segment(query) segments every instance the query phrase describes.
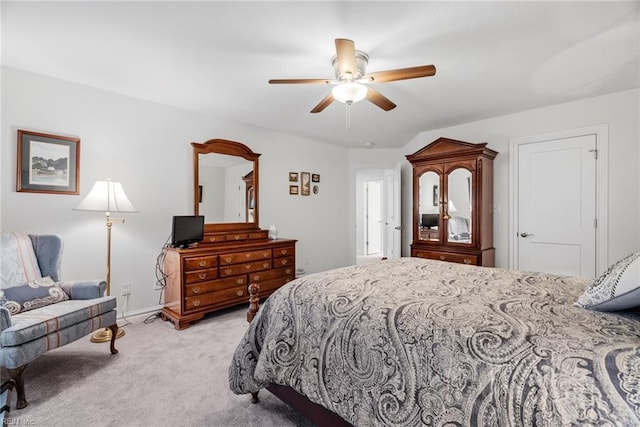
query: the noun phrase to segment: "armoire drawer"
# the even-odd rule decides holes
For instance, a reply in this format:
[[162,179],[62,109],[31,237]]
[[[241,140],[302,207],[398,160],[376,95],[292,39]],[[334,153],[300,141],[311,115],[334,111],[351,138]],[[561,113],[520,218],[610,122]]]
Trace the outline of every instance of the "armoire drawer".
[[418,250],[414,250],[414,256],[422,258],[429,259],[451,262],[473,265],[478,265],[478,256],[470,254],[454,253],[434,251]]
[[290,257],[294,255],[295,253],[295,246],[286,246],[288,247],[275,248],[273,251],[273,255],[275,258],[284,257]]
[[282,258],[274,258],[273,261],[273,268],[286,267],[295,267],[295,258],[293,257],[286,257]]

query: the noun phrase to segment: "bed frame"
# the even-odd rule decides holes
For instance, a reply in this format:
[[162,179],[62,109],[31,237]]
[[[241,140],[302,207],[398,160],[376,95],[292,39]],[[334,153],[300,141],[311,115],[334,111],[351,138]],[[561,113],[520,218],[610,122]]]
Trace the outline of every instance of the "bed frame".
[[[274,395],[318,426],[323,426],[327,425],[339,427],[353,426],[338,415],[322,406],[309,400],[308,398],[300,394],[294,389],[290,387],[275,384],[271,384],[266,388]],[[259,284],[251,283],[248,288],[249,296],[249,309],[247,313],[247,320],[250,324],[259,310]],[[259,403],[258,392],[252,393],[252,403]]]

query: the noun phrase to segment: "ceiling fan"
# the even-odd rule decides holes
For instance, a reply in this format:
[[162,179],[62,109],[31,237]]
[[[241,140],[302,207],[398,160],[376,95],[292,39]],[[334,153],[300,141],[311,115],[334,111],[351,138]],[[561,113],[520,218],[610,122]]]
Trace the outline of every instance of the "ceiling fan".
[[353,40],[339,38],[335,40],[336,54],[332,59],[332,63],[335,73],[335,79],[273,79],[269,80],[269,84],[334,84],[333,90],[312,109],[310,113],[320,113],[335,100],[350,105],[365,98],[387,112],[397,106],[379,92],[366,84],[373,83],[379,83],[402,80],[432,76],[436,73],[435,65],[429,65],[383,71],[366,74],[366,68],[369,56],[364,52],[356,50]]

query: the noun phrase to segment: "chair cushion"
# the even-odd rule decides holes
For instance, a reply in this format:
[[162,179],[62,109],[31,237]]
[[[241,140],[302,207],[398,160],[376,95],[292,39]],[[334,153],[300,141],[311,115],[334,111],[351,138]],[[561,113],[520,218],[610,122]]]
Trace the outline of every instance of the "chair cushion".
[[14,286],[18,286],[25,283],[42,277],[41,273],[33,247],[32,242],[28,234],[2,231],[0,234],[0,240],[1,244],[0,251],[0,288],[5,289]]
[[47,276],[40,279],[33,280],[21,285],[8,288],[4,290],[0,289],[0,304],[7,308],[12,315],[27,311],[69,299],[69,297],[60,286]]
[[622,259],[614,264],[604,273],[587,287],[584,292],[579,298],[576,304],[585,308],[600,311],[613,311],[624,310],[636,307],[640,307],[640,251],[632,254]]
[[12,316],[13,325],[0,333],[0,346],[16,346],[36,339],[100,315],[116,308],[116,296],[107,296],[88,300],[68,300],[29,311]]

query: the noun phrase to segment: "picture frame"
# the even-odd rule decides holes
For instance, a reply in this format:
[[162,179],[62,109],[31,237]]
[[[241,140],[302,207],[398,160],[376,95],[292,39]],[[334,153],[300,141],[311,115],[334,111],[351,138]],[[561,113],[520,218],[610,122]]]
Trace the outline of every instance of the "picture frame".
[[289,194],[292,195],[298,195],[299,193],[299,189],[298,185],[290,185],[289,188]]
[[311,178],[312,182],[317,183],[321,182],[320,181],[320,175],[318,174],[312,174]]
[[301,172],[301,195],[310,195],[311,193],[311,189],[310,184],[311,174],[308,172]]
[[289,182],[298,182],[298,173],[296,172],[289,172]]
[[57,135],[23,130],[17,130],[17,168],[16,191],[21,192],[79,195],[80,155],[80,138]]
[[432,205],[434,206],[438,206],[439,202],[439,187],[436,185],[434,185],[433,188],[433,196]]

